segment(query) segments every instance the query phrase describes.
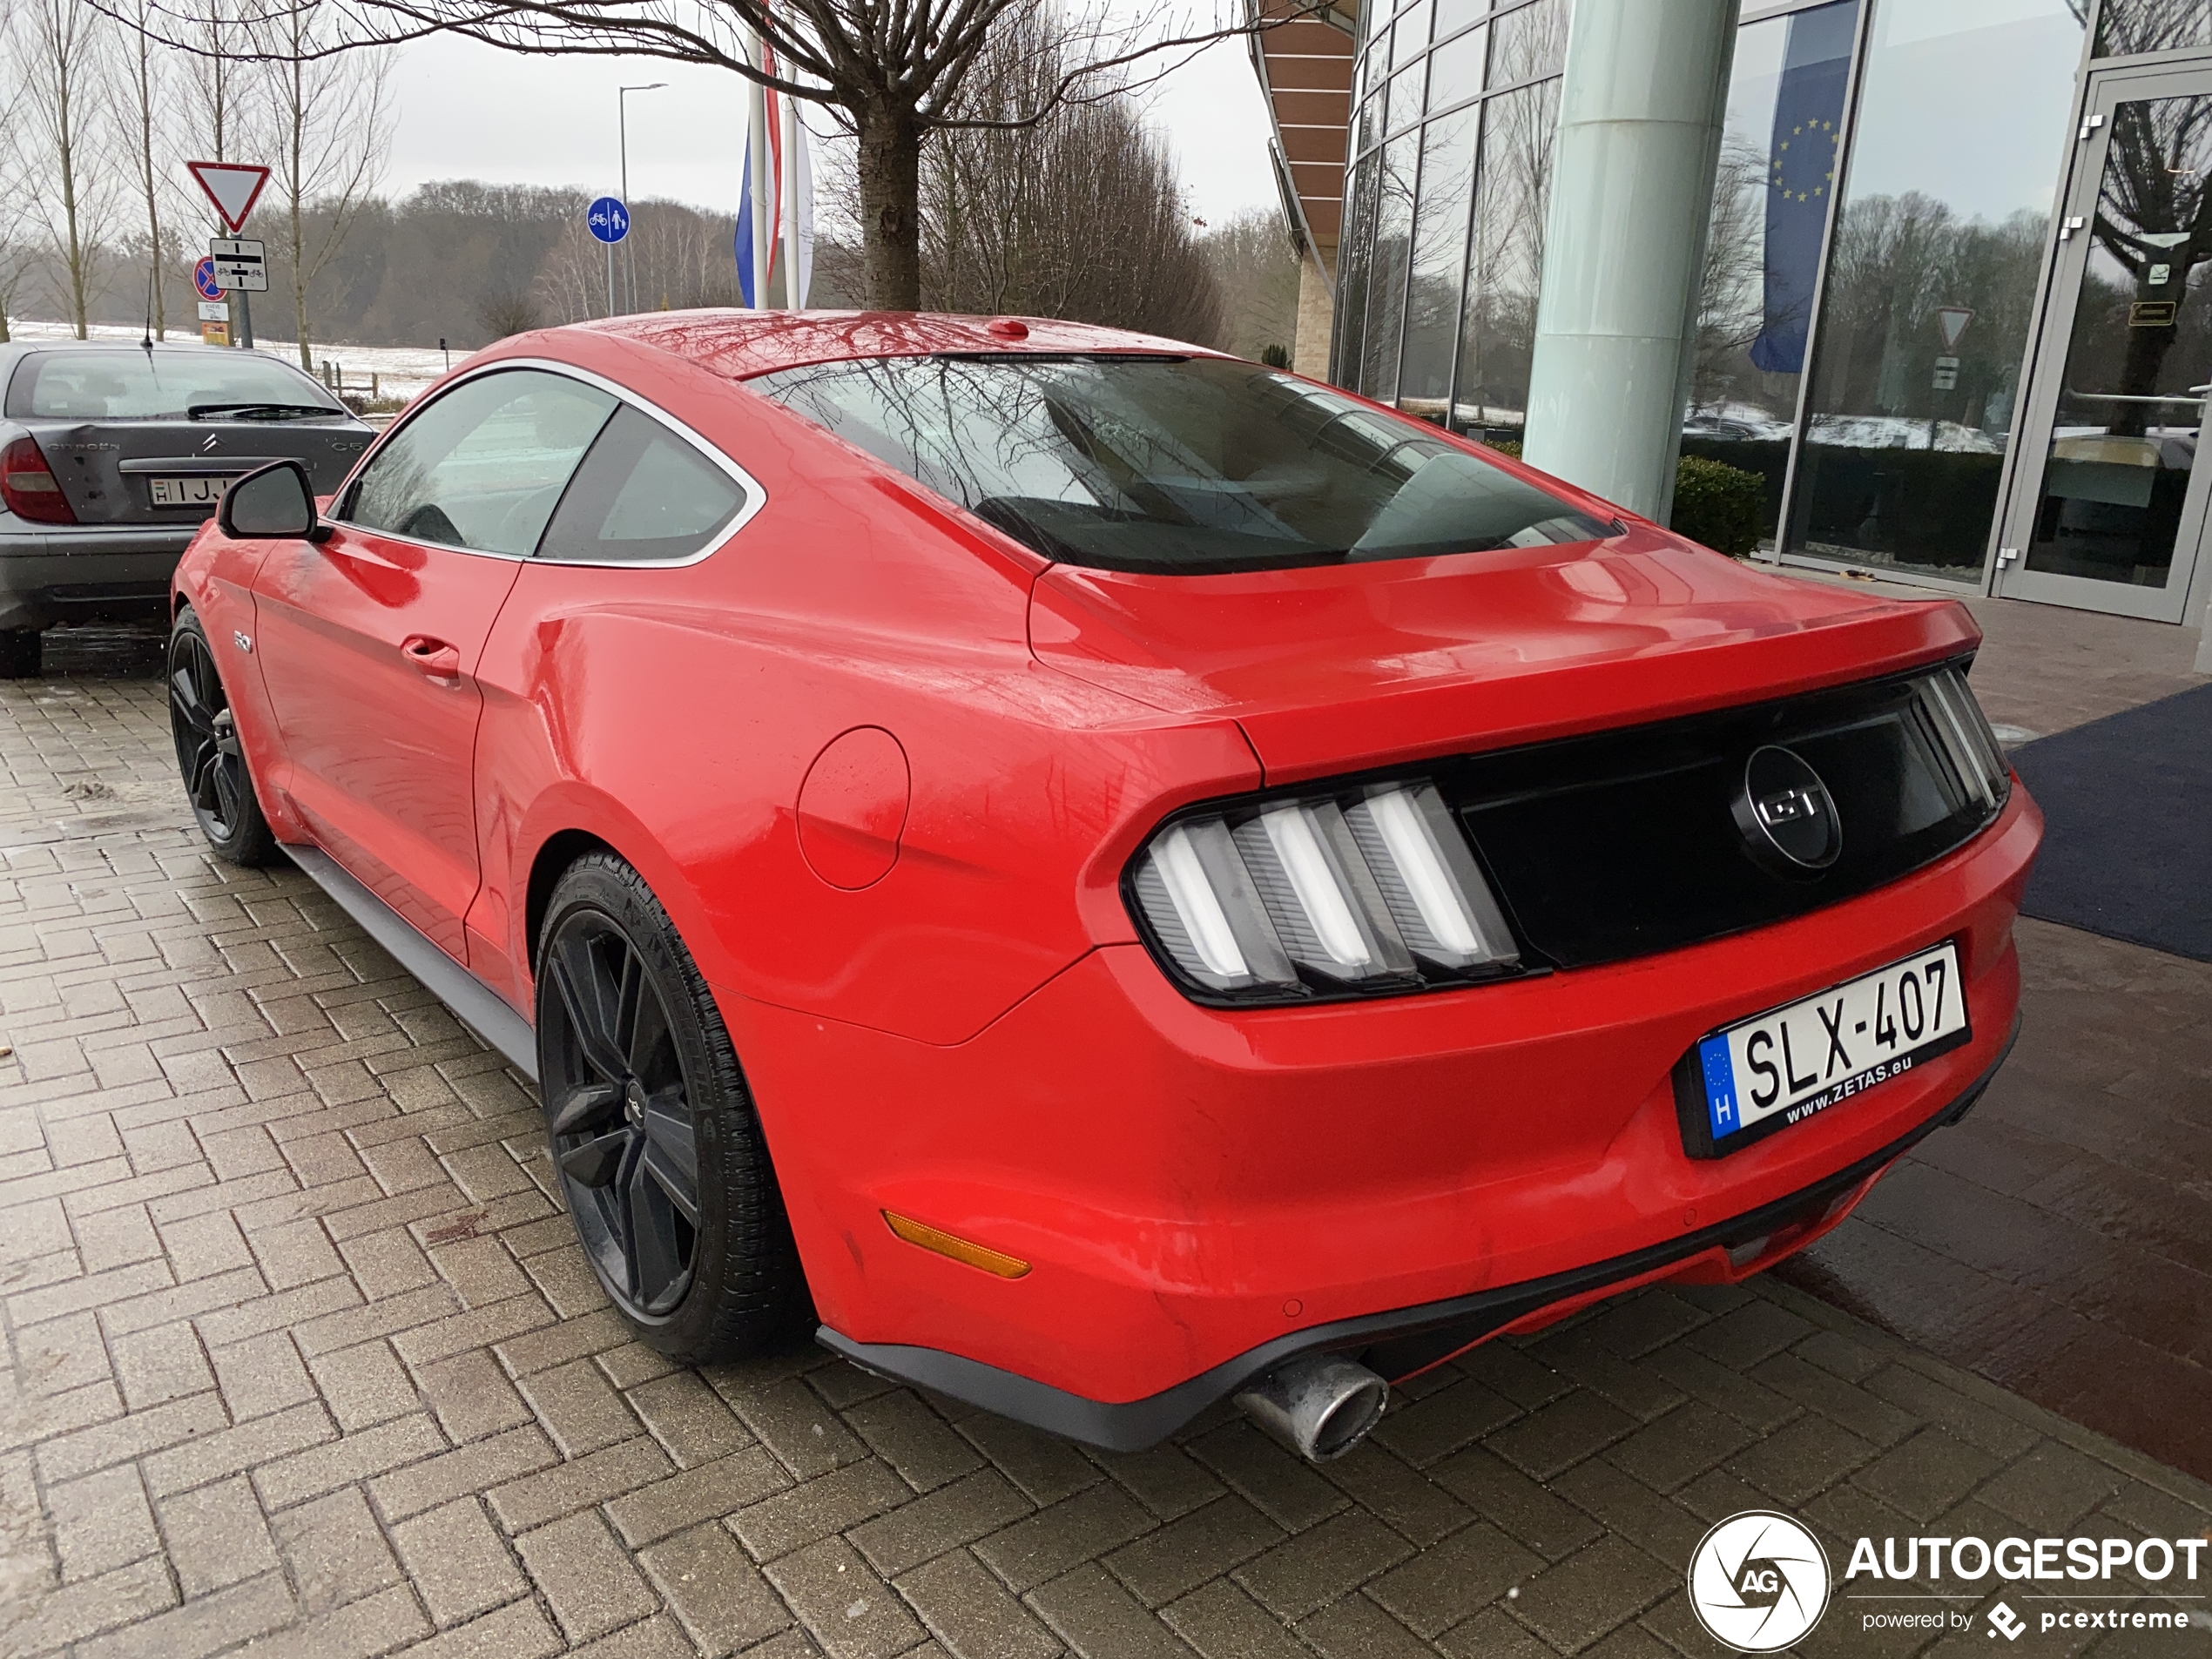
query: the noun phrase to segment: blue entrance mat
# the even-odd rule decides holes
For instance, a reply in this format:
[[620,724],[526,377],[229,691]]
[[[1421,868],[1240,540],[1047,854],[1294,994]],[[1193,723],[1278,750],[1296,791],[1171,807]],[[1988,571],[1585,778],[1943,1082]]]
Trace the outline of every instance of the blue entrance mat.
[[2212,962],[2212,685],[2207,685],[2026,745],[2008,759],[2047,816],[2047,837],[2027,890],[2022,910],[2028,915],[2196,960]]

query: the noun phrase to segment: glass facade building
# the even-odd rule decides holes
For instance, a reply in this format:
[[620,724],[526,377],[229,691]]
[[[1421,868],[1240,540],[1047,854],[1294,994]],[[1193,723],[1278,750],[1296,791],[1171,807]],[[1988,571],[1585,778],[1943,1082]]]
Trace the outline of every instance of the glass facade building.
[[[1751,0],[1737,33],[1707,239],[1683,449],[1754,471],[1765,483],[1764,557],[1838,566],[2180,620],[2208,515],[2193,456],[2212,368],[2212,0]],[[1330,367],[1338,383],[1488,442],[1518,439],[1525,419],[1570,0],[1368,0],[1358,30]]]

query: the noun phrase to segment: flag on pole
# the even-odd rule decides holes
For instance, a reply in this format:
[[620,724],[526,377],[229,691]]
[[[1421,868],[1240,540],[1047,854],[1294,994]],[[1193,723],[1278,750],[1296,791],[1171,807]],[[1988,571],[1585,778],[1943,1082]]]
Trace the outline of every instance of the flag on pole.
[[[795,286],[786,280],[789,306],[802,307],[811,286],[813,244],[813,186],[809,139],[803,122],[792,122],[792,154],[786,155],[780,94],[771,89],[765,92],[765,134],[747,131],[744,178],[752,177],[753,145],[765,139],[771,200],[765,248],[768,276],[772,281],[788,225],[796,229],[798,277]],[[752,257],[753,203],[749,187],[742,195],[733,241],[741,292],[747,307],[757,306]],[[771,75],[777,71],[773,51],[762,42],[763,65]]]

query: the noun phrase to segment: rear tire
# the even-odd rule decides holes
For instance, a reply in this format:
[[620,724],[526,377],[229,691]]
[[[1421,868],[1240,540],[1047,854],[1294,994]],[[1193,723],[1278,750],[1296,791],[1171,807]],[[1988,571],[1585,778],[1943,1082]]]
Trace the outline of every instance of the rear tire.
[[42,633],[32,629],[0,629],[0,679],[24,679],[39,678],[42,672]]
[[172,734],[185,789],[204,836],[217,856],[241,867],[260,867],[276,860],[278,845],[261,812],[210,641],[189,605],[178,613],[166,652]]
[[583,856],[560,877],[548,904],[536,948],[536,1022],[540,1080],[552,1157],[581,1244],[603,1288],[641,1341],[685,1365],[708,1365],[759,1350],[784,1334],[807,1305],[801,1269],[757,1111],[714,999],[666,914],[636,870],[609,852]]

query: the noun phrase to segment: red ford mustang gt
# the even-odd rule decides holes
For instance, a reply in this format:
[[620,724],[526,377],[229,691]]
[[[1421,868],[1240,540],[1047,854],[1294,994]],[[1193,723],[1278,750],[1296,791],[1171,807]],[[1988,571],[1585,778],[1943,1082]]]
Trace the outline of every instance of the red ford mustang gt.
[[2009,1044],[2019,993],[2011,921],[2040,829],[1965,682],[1979,632],[1958,604],[1905,604],[1750,570],[1433,428],[1292,375],[1158,340],[1064,324],[910,316],[690,313],[534,333],[480,354],[413,407],[323,504],[288,462],[239,482],[179,568],[171,663],[174,733],[188,791],[216,852],[243,863],[287,853],[541,1089],[559,1183],[600,1283],[645,1342],[693,1363],[743,1352],[814,1311],[821,1343],[867,1366],[1104,1447],[1142,1448],[1228,1394],[1311,1457],[1341,1452],[1371,1426],[1390,1381],[1642,1282],[1740,1278],[1833,1227],[1902,1150],[1972,1104]]

